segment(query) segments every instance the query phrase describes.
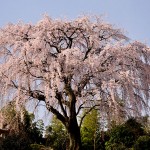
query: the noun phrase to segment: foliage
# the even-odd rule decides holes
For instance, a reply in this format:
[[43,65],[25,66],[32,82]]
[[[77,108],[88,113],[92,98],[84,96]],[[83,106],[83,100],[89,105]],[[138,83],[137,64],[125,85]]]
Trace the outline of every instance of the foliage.
[[60,20],[54,20],[47,16],[46,16],[41,21],[34,25],[21,23],[15,24],[8,24],[7,26],[0,30],[0,84],[3,101],[7,101],[8,96],[13,99],[16,98],[16,105],[25,104],[27,100],[36,100],[38,105],[38,101],[43,101],[48,111],[52,112],[65,126],[70,138],[70,149],[79,149],[81,146],[80,130],[78,125],[77,118],[83,108],[87,107],[94,108],[100,108],[101,112],[101,117],[107,119],[111,117],[116,117],[122,113],[119,112],[124,112],[129,114],[140,115],[141,111],[148,109],[149,92],[150,80],[149,76],[150,68],[150,49],[144,44],[138,41],[132,42],[128,42],[128,39],[122,31],[105,22],[100,18],[96,16],[91,18],[86,16],[78,18],[72,21]]
[[134,147],[134,150],[149,150],[150,148],[150,136],[149,136],[143,135],[145,136],[140,136],[135,143],[133,147]]
[[44,124],[42,120],[38,120],[37,122],[32,123],[30,127],[29,126],[28,130],[26,130],[28,134],[28,135],[32,141],[32,143],[34,143],[43,144],[44,142],[43,138]]
[[146,134],[144,132],[143,125],[140,123],[134,118],[132,118],[128,119],[125,123],[126,124],[124,124],[127,129],[128,130],[132,132],[133,134],[134,140],[138,138],[140,136]]
[[123,143],[116,143],[106,142],[105,145],[106,145],[105,149],[108,150],[127,150],[127,146],[126,148]]
[[113,128],[109,131],[110,133],[110,138],[108,142],[106,142],[106,149],[108,149],[108,150],[112,148],[113,149],[118,146],[118,148],[122,149],[124,148],[128,149],[126,148],[130,148],[134,145],[135,141],[139,138],[137,137],[144,135],[144,131],[141,124],[137,122],[134,118],[132,118],[128,120],[124,123],[125,124],[119,125]]
[[89,113],[88,113],[84,119],[84,120],[81,127],[81,136],[83,149],[93,150],[93,149],[97,150],[95,149],[99,149],[100,137],[100,127],[98,115],[98,111],[94,109],[95,110],[93,110]]
[[19,125],[20,118],[21,119],[16,110],[16,108],[13,102],[8,103],[5,107],[3,107],[0,111],[0,112],[3,117],[1,124],[2,124],[2,128],[9,128],[14,130],[18,132],[19,127],[20,123]]
[[31,150],[30,146],[31,142],[29,138],[30,137],[28,137],[25,135],[20,134],[16,133],[12,133],[14,134],[11,134],[2,140],[2,150]]
[[117,145],[121,144],[121,145],[123,144],[128,147],[132,146],[132,145],[134,142],[134,134],[124,126],[122,125],[120,126],[115,127],[117,128],[112,129],[110,137],[109,144],[107,145],[114,144],[112,145],[116,144],[114,145],[119,144]]
[[30,150],[30,144],[33,143],[42,143],[42,138],[44,123],[40,120],[36,122],[33,122],[34,118],[34,115],[29,113],[25,108],[20,109],[22,110],[17,111],[15,105],[11,104],[9,104],[2,109],[1,112],[3,114],[4,120],[3,124],[9,129],[9,133],[5,138],[1,140],[2,149],[11,150]]
[[144,116],[138,118],[138,122],[141,123],[146,134],[150,136],[150,116],[148,115]]
[[64,129],[64,125],[54,117],[53,118],[50,126],[47,126],[46,133],[45,138],[46,136],[46,146],[49,146],[55,150],[61,149],[62,150],[66,150],[68,143],[68,137],[65,127]]

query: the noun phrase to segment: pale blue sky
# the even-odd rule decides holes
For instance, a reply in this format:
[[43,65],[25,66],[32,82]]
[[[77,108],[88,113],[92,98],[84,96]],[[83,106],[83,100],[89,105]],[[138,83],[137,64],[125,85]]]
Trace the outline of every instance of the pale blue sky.
[[8,22],[12,22],[15,23],[21,20],[21,21],[29,23],[30,22],[35,23],[42,18],[42,15],[46,13],[47,14],[54,18],[65,17],[71,19],[75,18],[84,13],[84,14],[89,13],[98,15],[105,14],[108,16],[104,19],[106,20],[113,24],[114,24],[118,27],[120,27],[127,31],[127,35],[132,39],[142,40],[140,41],[147,42],[150,46],[150,0],[0,0],[0,27],[2,27],[8,23]]

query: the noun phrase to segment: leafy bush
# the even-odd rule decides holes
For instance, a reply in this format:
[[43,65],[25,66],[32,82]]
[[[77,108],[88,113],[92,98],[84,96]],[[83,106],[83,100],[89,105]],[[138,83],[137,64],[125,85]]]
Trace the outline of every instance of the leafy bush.
[[121,125],[119,126],[115,127],[117,128],[112,129],[111,133],[110,134],[110,138],[109,143],[113,143],[111,144],[117,143],[115,144],[119,143],[117,144],[124,143],[125,146],[128,147],[132,146],[134,142],[134,134],[127,128],[125,127],[127,126]]
[[108,140],[105,144],[106,149],[109,150],[120,150],[127,149],[133,147],[133,146],[135,142],[139,137],[144,135],[144,131],[141,124],[137,122],[134,118],[130,118],[132,119],[127,120],[124,124],[116,126],[109,131],[109,135],[110,137],[109,142]]
[[106,142],[105,145],[105,149],[108,150],[127,150],[127,148],[121,143],[117,144],[119,143],[114,143]]

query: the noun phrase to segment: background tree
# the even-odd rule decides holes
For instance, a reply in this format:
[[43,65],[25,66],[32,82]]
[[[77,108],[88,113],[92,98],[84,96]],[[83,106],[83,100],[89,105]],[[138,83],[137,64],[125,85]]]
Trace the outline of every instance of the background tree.
[[40,120],[36,122],[34,122],[34,115],[29,113],[25,108],[20,108],[20,110],[16,110],[16,105],[15,107],[14,103],[9,103],[9,104],[2,108],[0,112],[3,116],[4,120],[3,121],[3,128],[5,128],[9,130],[9,132],[5,138],[2,138],[1,141],[1,149],[4,150],[29,150],[31,149],[30,144],[33,143],[42,144],[43,140],[42,135],[43,137],[43,128],[44,126],[42,121]]
[[144,116],[136,118],[140,124],[142,124],[143,127],[145,132],[146,132],[146,134],[150,136],[150,116],[149,115],[145,115],[147,116]]
[[14,102],[11,102],[9,103],[0,110],[0,112],[3,117],[3,121],[1,122],[2,124],[2,129],[9,129],[10,131],[19,132],[21,131],[22,123],[21,121],[24,121],[20,119],[23,117],[19,114],[21,114],[21,111],[17,111]]
[[55,150],[61,149],[62,150],[66,150],[68,148],[68,144],[69,140],[68,135],[64,126],[60,121],[55,118],[57,117],[53,117],[51,124],[52,125],[47,126],[46,131],[45,137],[46,139],[46,146],[49,146]]
[[140,136],[135,143],[133,147],[134,147],[134,150],[149,150],[150,146],[150,136],[144,135],[145,136]]
[[113,110],[110,114],[119,115],[120,110],[126,108],[126,113],[130,113],[132,115],[139,115],[142,109],[147,111],[150,92],[149,91],[150,77],[149,79],[150,65],[150,49],[145,45],[137,41],[129,43],[127,38],[120,29],[117,29],[110,24],[106,23],[99,17],[92,18],[85,16],[72,21],[60,20],[53,20],[47,16],[35,25],[19,23],[17,24],[9,24],[0,31],[0,86],[3,98],[3,101],[14,98],[17,99],[16,105],[23,104],[28,100],[32,99],[38,102],[43,101],[48,111],[52,112],[65,126],[69,136],[70,142],[70,149],[72,150],[81,148],[81,140],[80,129],[77,121],[77,117],[80,113],[82,109],[86,107],[95,108],[96,106],[100,109],[102,117],[106,119],[109,109]]
[[134,144],[140,136],[143,136],[145,134],[144,131],[142,124],[138,123],[135,118],[131,118],[129,119],[124,123],[120,125],[116,125],[118,126],[112,128],[109,132],[110,140],[105,143],[106,145],[106,150],[110,150],[113,149],[118,150],[122,149],[120,150],[125,150],[129,148],[132,148]]
[[89,113],[88,113],[84,119],[84,120],[81,127],[81,137],[82,141],[83,149],[88,150],[86,149],[91,150],[96,150],[100,149],[100,126],[98,112],[98,111],[94,109]]

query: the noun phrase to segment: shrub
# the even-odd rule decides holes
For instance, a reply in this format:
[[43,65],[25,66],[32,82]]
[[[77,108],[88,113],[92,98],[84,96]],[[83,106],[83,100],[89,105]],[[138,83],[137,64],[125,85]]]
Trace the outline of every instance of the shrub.
[[106,142],[105,145],[105,149],[108,150],[127,150],[127,148],[121,143],[114,143]]
[[123,144],[127,147],[133,146],[132,145],[134,142],[134,134],[123,125],[119,125],[121,126],[117,126],[116,128],[112,129],[111,133],[110,134],[110,138],[109,142],[113,144],[114,143],[118,144],[123,143],[125,143]]
[[119,149],[124,149],[125,146],[126,148],[127,149],[133,147],[133,146],[135,142],[139,137],[144,135],[144,131],[141,124],[137,122],[134,118],[131,118],[124,123],[124,124],[116,126],[110,130],[109,134],[110,138],[109,141],[104,145],[108,148],[106,149],[116,149],[114,150]]

